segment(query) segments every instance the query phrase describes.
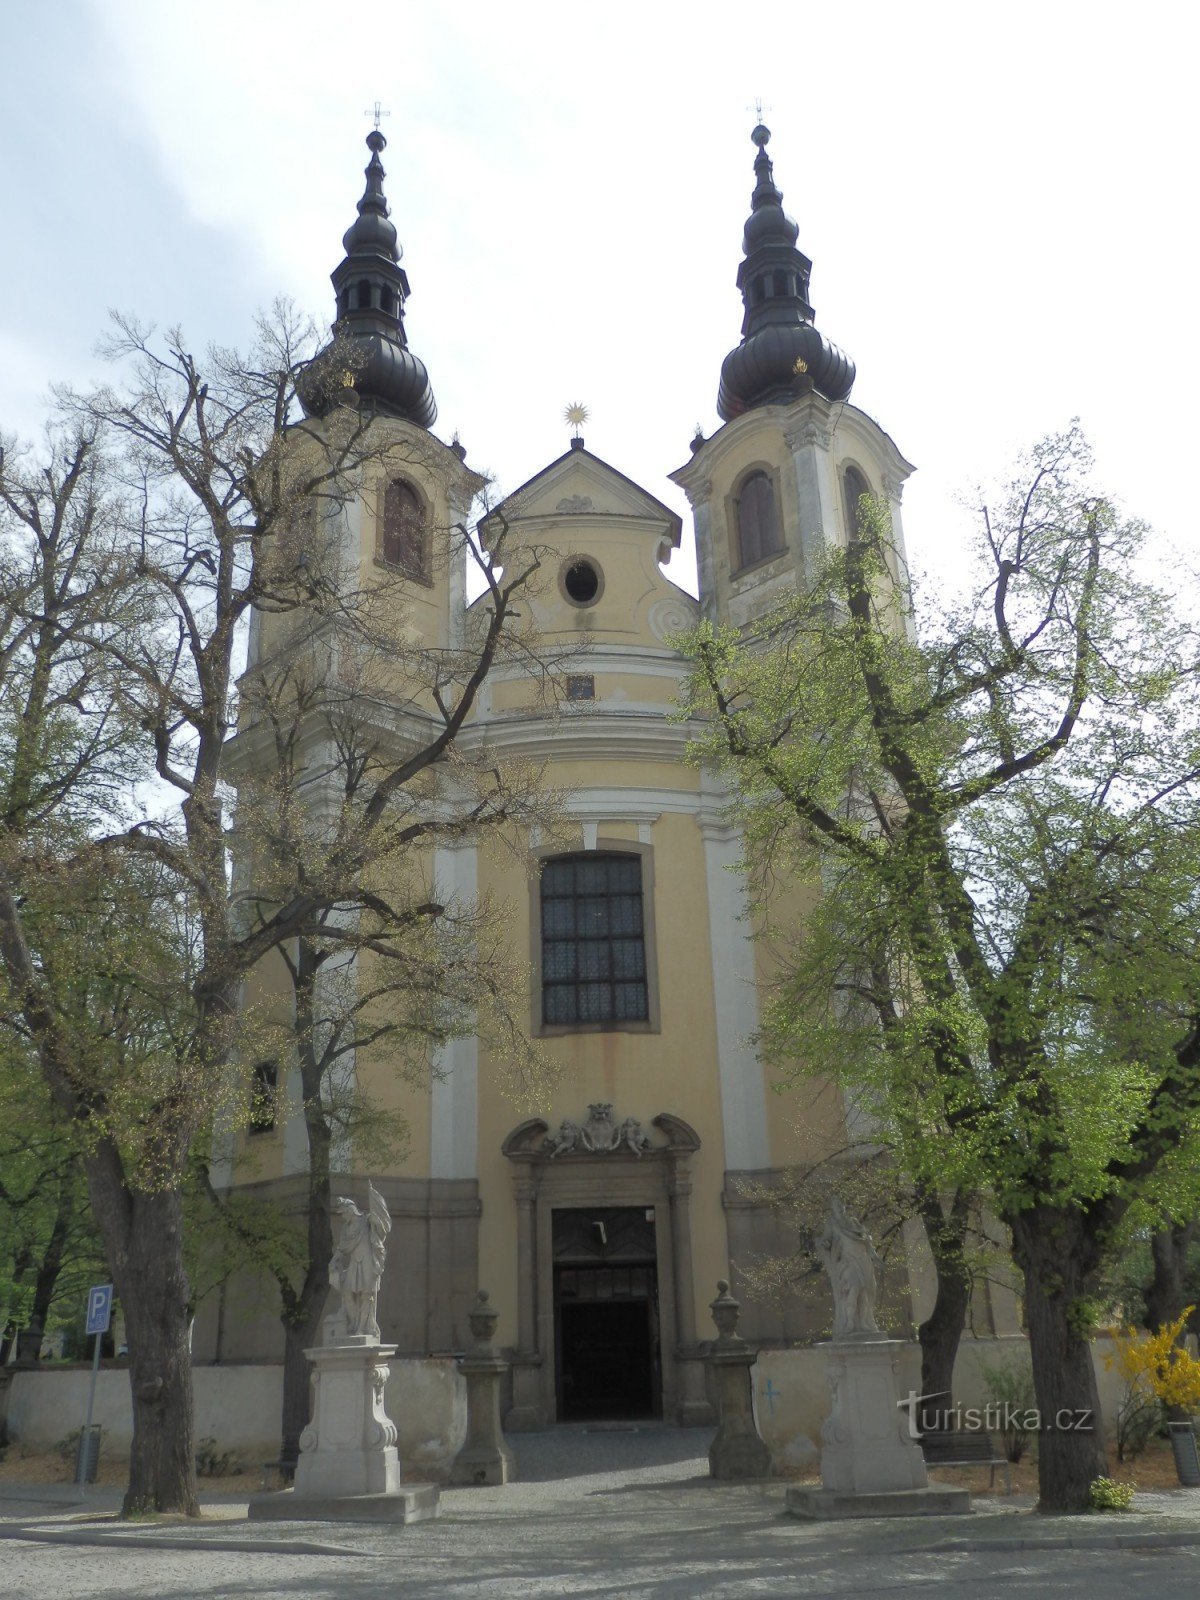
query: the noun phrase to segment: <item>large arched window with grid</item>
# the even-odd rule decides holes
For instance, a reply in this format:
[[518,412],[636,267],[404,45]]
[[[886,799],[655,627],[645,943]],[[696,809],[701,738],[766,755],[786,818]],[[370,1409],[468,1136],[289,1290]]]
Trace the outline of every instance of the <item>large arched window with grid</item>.
[[541,987],[542,1023],[546,1028],[646,1022],[650,1016],[641,856],[615,852],[592,851],[547,859],[541,871]]

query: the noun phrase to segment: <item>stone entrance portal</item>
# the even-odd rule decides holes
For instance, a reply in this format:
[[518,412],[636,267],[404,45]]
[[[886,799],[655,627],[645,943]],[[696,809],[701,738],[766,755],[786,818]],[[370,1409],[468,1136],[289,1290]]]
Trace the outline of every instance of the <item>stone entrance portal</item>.
[[508,1431],[538,1430],[560,1420],[654,1415],[684,1425],[707,1425],[714,1415],[706,1398],[703,1359],[696,1335],[690,1216],[690,1158],[701,1142],[689,1124],[665,1112],[644,1133],[636,1119],[616,1117],[612,1105],[594,1105],[582,1123],[564,1122],[553,1136],[540,1118],[523,1123],[506,1138],[502,1150],[513,1165],[518,1227],[518,1335],[512,1363],[513,1403],[504,1420]]
[[653,1208],[595,1208],[556,1210],[552,1218],[555,1318],[555,1372],[558,1421],[644,1419],[660,1415],[661,1393],[655,1216]]

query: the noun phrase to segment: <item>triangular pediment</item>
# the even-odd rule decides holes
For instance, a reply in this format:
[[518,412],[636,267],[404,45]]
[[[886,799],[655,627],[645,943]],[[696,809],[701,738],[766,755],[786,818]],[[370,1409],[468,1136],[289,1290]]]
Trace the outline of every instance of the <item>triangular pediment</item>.
[[679,546],[682,522],[676,513],[627,476],[584,449],[571,449],[525,482],[495,508],[513,522],[569,516],[616,517],[649,522],[673,548]]

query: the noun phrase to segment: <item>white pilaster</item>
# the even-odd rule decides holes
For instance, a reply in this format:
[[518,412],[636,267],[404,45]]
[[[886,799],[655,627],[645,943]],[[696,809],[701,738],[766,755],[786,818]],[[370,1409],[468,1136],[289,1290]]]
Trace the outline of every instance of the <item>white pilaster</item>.
[[[473,1029],[468,1035],[451,1040],[438,1050],[435,1060],[431,1104],[430,1176],[434,1178],[475,1178],[478,1174],[478,1038]],[[437,847],[434,855],[434,873],[438,896],[471,907],[478,893],[478,852],[475,844]]]
[[758,1169],[769,1164],[764,1074],[751,1041],[759,1022],[758,996],[745,882],[737,867],[742,848],[738,834],[724,822],[700,820],[704,841],[719,1079],[727,1170]]
[[300,1067],[293,1065],[287,1071],[281,1094],[281,1109],[284,1119],[282,1170],[285,1176],[308,1172],[309,1168],[309,1150],[307,1132],[303,1114],[303,1091]]
[[717,580],[712,541],[711,479],[705,478],[690,487],[689,494],[693,513],[698,573],[698,589],[702,615],[711,620],[717,619]]
[[805,585],[810,584],[814,575],[823,568],[828,544],[836,538],[836,480],[830,455],[832,429],[826,416],[814,414],[789,431],[785,437],[792,459],[798,506],[798,534]]

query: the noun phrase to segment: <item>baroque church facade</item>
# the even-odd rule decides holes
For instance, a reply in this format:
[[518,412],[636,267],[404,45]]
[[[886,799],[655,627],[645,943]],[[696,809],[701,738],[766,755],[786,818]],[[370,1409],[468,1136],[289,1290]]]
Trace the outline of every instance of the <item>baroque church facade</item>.
[[[677,514],[577,440],[500,506],[518,538],[537,543],[550,578],[531,602],[535,629],[550,646],[573,644],[565,702],[552,717],[501,669],[485,685],[468,734],[504,755],[544,763],[549,784],[569,792],[572,836],[566,849],[532,837],[504,856],[465,840],[437,849],[431,870],[441,892],[468,901],[485,894],[516,908],[516,940],[530,952],[529,1029],[560,1068],[545,1115],[533,1119],[514,1106],[478,1035],[443,1046],[429,1088],[389,1078],[386,1058],[358,1064],[373,1094],[404,1114],[411,1134],[404,1160],[370,1175],[394,1218],[379,1313],[383,1337],[405,1356],[447,1354],[467,1344],[466,1312],[482,1286],[500,1315],[496,1342],[513,1356],[505,1426],[532,1430],[561,1420],[644,1415],[682,1423],[709,1421],[702,1356],[715,1284],[762,1254],[795,1249],[765,1195],[789,1169],[808,1165],[844,1140],[842,1103],[832,1088],[799,1104],[777,1095],[752,1043],[772,957],[751,935],[740,850],[717,775],[684,764],[687,729],[672,717],[688,665],[670,641],[702,616],[744,627],[804,582],[827,544],[847,539],[861,492],[886,498],[900,539],[902,485],[912,469],[883,430],[850,402],[854,364],[814,326],[808,258],[799,250],[759,125],[754,131],[754,186],[737,283],[745,307],[741,339],[723,364],[717,407],[724,423],[670,476],[690,501],[698,556],[699,600],[677,587],[659,566],[683,535]],[[403,313],[408,286],[383,190],[382,133],[371,133],[367,185],[334,278],[339,326],[362,344],[355,389],[400,448],[403,466],[366,481],[345,514],[345,537],[365,572],[373,561],[412,572],[414,623],[435,646],[462,640],[468,608],[463,569],[427,561],[428,539],[466,517],[481,484],[458,446],[439,442],[428,371],[408,346]],[[240,1135],[214,1178],[253,1186],[287,1206],[302,1192],[306,1153],[297,1071],[280,1063],[274,1124]],[[272,1295],[242,1292],[201,1308],[194,1339],[197,1360],[278,1359],[283,1339]],[[767,1345],[810,1333],[801,1305],[774,1309],[743,1297],[743,1333]],[[254,619],[250,654],[265,650],[263,618]],[[359,1195],[367,1173],[344,1180]]]

